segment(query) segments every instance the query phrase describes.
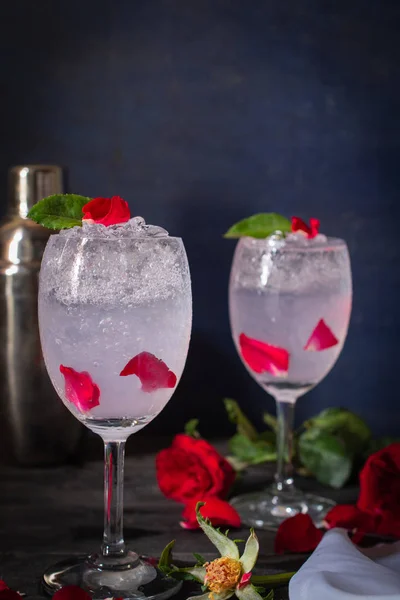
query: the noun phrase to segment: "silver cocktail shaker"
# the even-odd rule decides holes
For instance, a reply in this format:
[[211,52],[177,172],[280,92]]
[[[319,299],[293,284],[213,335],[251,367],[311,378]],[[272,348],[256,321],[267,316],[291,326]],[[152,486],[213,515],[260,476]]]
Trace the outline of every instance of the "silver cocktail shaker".
[[61,167],[42,165],[13,166],[9,172],[9,199],[7,216],[0,225],[0,438],[0,463],[16,462],[22,465],[45,465],[65,462],[73,455],[82,437],[82,426],[67,410],[55,392],[47,374],[42,355],[38,327],[37,307],[38,277],[42,255],[50,232],[26,218],[29,210],[33,204],[48,195],[63,192],[63,175]]

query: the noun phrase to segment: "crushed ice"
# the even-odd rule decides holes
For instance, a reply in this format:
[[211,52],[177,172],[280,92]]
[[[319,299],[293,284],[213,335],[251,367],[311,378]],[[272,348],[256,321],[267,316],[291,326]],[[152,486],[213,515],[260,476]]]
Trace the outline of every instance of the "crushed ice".
[[73,238],[78,237],[95,238],[118,239],[140,237],[151,237],[156,238],[165,237],[169,235],[167,231],[160,227],[146,224],[145,220],[141,217],[137,216],[132,218],[127,222],[110,226],[83,221],[82,227],[74,227],[70,229],[61,230],[59,235],[63,237]]
[[305,246],[303,247],[321,244],[325,244],[327,241],[327,237],[322,234],[318,234],[313,238],[307,238],[307,236],[300,232],[293,233],[289,233],[285,239],[286,243],[291,244],[295,244],[299,246]]

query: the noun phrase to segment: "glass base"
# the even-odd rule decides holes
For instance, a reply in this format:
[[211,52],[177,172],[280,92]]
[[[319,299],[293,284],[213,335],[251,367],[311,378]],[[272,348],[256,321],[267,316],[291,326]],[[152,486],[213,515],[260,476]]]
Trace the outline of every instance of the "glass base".
[[45,592],[52,595],[60,588],[71,585],[81,587],[96,600],[117,597],[129,599],[165,600],[176,594],[180,589],[183,583],[165,575],[154,566],[154,560],[144,557],[139,557],[135,552],[127,552],[125,556],[118,559],[108,559],[98,555],[75,557],[62,561],[50,567],[43,576],[42,584]]
[[311,494],[307,494],[295,489],[288,491],[278,491],[274,486],[261,492],[246,494],[235,497],[230,502],[238,512],[241,518],[243,524],[257,528],[269,530],[276,530],[282,521],[299,513],[309,514],[316,526],[321,528],[325,514],[336,504],[332,500]]

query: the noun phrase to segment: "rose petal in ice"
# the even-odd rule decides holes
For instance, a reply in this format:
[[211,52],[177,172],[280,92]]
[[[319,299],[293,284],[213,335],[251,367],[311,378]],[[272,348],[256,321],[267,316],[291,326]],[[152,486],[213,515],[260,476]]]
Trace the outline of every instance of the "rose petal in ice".
[[304,350],[311,351],[321,351],[332,347],[336,345],[339,341],[328,326],[323,319],[320,319],[304,347]]
[[176,376],[161,359],[159,359],[154,355],[148,352],[141,352],[129,361],[120,373],[120,376],[136,375],[141,381],[143,391],[149,393],[161,388],[173,388],[176,386],[177,378]]
[[241,354],[243,359],[250,369],[256,373],[268,372],[276,376],[286,376],[289,368],[289,360],[290,356],[286,349],[271,345],[261,341],[248,337],[242,332],[239,337],[239,342]]

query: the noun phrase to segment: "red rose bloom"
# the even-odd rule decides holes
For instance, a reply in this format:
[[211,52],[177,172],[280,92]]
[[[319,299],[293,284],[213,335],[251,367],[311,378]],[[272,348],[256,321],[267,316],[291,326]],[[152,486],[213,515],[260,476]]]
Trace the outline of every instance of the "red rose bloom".
[[222,498],[226,496],[235,478],[235,471],[227,461],[205,440],[197,439],[185,434],[178,434],[174,439],[170,448],[164,449],[157,455],[156,462],[157,478],[160,489],[165,496],[179,502],[185,503],[198,497],[215,496]]
[[357,505],[359,509],[365,512],[374,514],[386,512],[389,512],[400,521],[400,443],[394,443],[371,455],[367,460],[360,474],[360,493]]
[[114,196],[111,198],[95,198],[86,204],[82,209],[83,215],[83,221],[88,221],[105,225],[106,226],[127,222],[131,218],[129,206],[127,202],[118,196]]

